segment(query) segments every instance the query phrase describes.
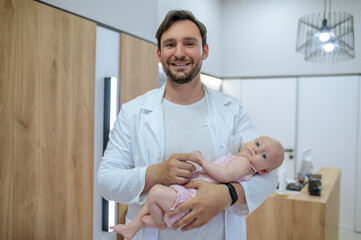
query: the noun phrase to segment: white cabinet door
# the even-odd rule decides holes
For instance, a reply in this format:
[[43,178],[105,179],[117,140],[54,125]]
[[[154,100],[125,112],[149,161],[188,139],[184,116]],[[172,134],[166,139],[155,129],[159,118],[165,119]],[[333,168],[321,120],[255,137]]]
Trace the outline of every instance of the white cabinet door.
[[[299,97],[298,142],[297,146],[298,150],[298,156],[300,157],[303,150],[311,147],[314,170],[317,171],[322,167],[337,168],[341,169],[341,185],[340,208],[340,226],[348,228],[353,228],[355,220],[356,160],[357,149],[358,109],[358,76],[338,76],[334,77],[323,77],[299,78]],[[359,184],[358,189],[361,189]]]
[[355,225],[355,229],[356,231],[361,233],[361,76],[359,76],[358,83],[359,90],[358,91],[358,101],[359,99],[358,106],[358,138],[357,157],[358,155],[357,164],[357,168],[356,175],[357,173],[356,190],[356,216],[355,221],[356,221]]
[[[340,227],[354,228],[361,233],[361,85],[361,80],[359,76],[337,76],[335,77],[310,77],[297,79],[280,79],[224,80],[222,87],[224,92],[240,98],[252,116],[261,135],[270,135],[280,139],[285,148],[297,149],[296,157],[297,163],[293,170],[299,170],[303,151],[312,147],[314,171],[318,171],[321,167],[340,168],[341,174]],[[292,165],[292,160],[288,160],[286,155],[285,161],[290,169]],[[297,140],[295,138],[297,132]]]
[[[258,131],[260,135],[269,135],[281,141],[285,149],[290,149],[295,150],[296,128],[296,118],[297,82],[296,78],[274,78],[270,79],[258,79],[226,80],[223,81],[222,91],[240,98],[246,108],[249,112],[256,125]],[[286,151],[285,158],[285,163],[287,170],[287,178],[291,179],[295,178],[295,152],[292,153],[293,158],[290,158],[290,153]]]

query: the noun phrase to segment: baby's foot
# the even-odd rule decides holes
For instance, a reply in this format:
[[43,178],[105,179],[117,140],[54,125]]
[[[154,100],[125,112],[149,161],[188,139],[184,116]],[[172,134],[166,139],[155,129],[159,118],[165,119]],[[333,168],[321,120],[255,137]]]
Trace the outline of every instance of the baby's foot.
[[122,235],[125,239],[129,240],[133,239],[133,238],[135,235],[136,234],[132,231],[131,230],[127,225],[121,224],[117,224],[119,225],[116,225],[109,228],[113,230],[117,233]]
[[143,216],[142,220],[143,222],[146,226],[160,230],[165,230],[167,227],[165,223],[161,224],[156,224],[153,219],[150,215],[145,215],[147,216]]

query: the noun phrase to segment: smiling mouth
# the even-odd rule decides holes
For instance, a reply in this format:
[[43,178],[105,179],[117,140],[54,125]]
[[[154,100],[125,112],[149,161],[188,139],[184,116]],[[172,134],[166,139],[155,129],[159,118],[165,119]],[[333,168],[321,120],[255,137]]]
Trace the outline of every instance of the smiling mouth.
[[172,66],[181,67],[183,67],[189,65],[189,63],[171,63]]

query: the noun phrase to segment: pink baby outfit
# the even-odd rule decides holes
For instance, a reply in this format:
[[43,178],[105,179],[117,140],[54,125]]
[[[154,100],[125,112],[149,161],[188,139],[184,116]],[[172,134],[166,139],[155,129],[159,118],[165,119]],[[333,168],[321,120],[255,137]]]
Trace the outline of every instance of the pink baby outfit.
[[[186,188],[182,185],[171,185],[170,187],[174,189],[177,193],[177,199],[174,205],[170,210],[171,211],[175,209],[175,207],[184,202],[192,198],[196,195],[197,191],[197,189],[188,189]],[[193,173],[190,181],[199,180],[203,180],[214,183],[219,183],[219,182],[210,177],[208,174],[203,171],[199,171]],[[177,220],[181,218],[189,212],[189,210],[184,212],[183,212],[171,218],[169,218],[167,213],[165,213],[163,218],[168,227],[171,227]],[[230,160],[234,158],[234,155],[233,155],[229,153],[230,154],[228,154],[217,159],[214,163],[215,163],[222,166],[226,166]],[[246,181],[250,179],[257,171],[251,164],[251,167],[254,171],[254,173],[243,176],[236,180],[239,181]]]

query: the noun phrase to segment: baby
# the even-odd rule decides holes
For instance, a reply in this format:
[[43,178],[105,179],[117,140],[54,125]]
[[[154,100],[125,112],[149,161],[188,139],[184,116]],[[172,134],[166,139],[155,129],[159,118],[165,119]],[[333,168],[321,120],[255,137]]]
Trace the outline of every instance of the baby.
[[[219,158],[214,162],[207,161],[199,151],[192,152],[197,160],[189,160],[204,168],[200,171],[194,172],[190,181],[199,180],[204,180],[215,183],[236,182],[249,180],[256,173],[262,175],[269,173],[272,170],[277,168],[282,164],[284,157],[284,151],[281,143],[277,140],[267,136],[262,136],[246,143],[242,147],[239,153],[235,156],[228,154]],[[176,185],[166,186],[159,184],[152,187],[148,195],[148,199],[134,218],[128,225],[120,224],[109,228],[122,235],[128,240],[132,239],[139,230],[146,226],[163,230],[173,225],[176,221],[184,216],[187,212],[181,213],[171,218],[168,217],[167,213],[175,209],[175,207],[196,195],[198,189],[188,189],[181,185]]]

